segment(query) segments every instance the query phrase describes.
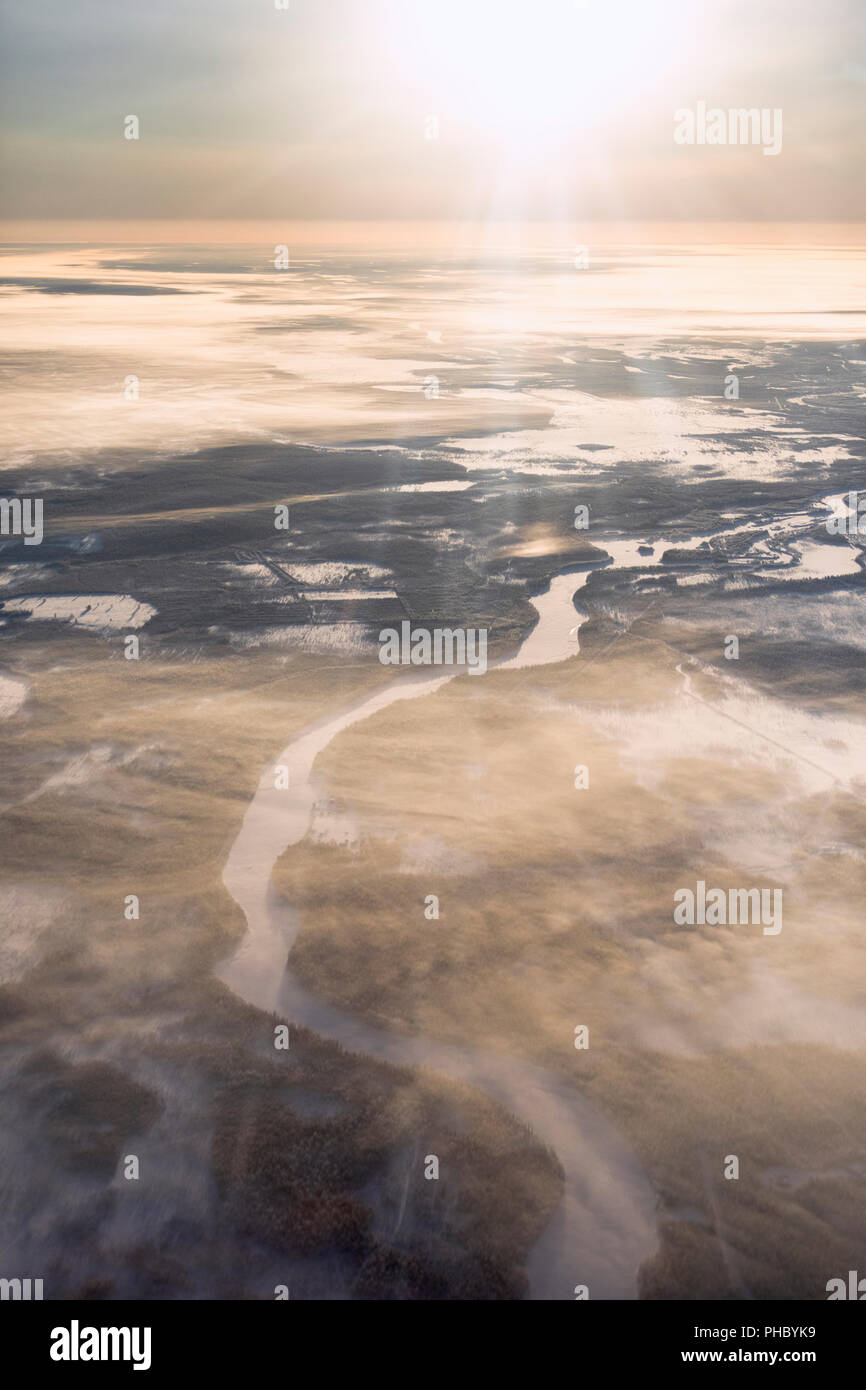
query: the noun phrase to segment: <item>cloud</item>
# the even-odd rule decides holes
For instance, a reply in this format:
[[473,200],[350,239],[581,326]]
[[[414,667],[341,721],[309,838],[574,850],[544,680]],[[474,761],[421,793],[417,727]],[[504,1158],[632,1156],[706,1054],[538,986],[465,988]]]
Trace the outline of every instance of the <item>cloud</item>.
[[[7,141],[2,158],[5,218],[359,218],[514,217],[832,219],[866,216],[861,122],[866,20],[855,0],[831,0],[817,9],[809,0],[769,0],[757,7],[745,0],[723,0],[711,9],[681,0],[660,0],[655,55],[649,56],[637,91],[625,85],[603,112],[589,109],[562,125],[550,147],[532,147],[516,160],[512,139],[530,95],[516,86],[507,131],[482,111],[470,112],[436,76],[401,61],[397,1],[291,0],[287,12],[238,0],[150,0],[81,0],[73,7],[60,0],[8,0],[3,23],[2,102]],[[785,134],[783,157],[764,161],[751,149],[682,148],[672,143],[673,111],[700,100],[710,105],[783,107]],[[541,0],[533,12],[520,5],[521,24],[553,24],[569,0]],[[123,123],[129,113],[140,118],[141,139],[124,140]],[[623,25],[636,0],[605,0]],[[425,139],[425,121],[432,110],[441,117],[438,139]],[[458,12],[444,46],[465,41]]]

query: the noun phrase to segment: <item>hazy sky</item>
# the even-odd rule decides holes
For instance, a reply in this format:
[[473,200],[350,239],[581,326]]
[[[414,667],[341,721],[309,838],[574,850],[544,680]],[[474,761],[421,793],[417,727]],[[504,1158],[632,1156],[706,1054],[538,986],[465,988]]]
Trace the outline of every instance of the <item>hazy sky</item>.
[[[860,0],[459,0],[288,0],[287,11],[262,0],[5,0],[2,22],[3,217],[8,218],[598,218],[833,219],[866,216],[862,123],[866,109],[866,5]],[[673,112],[701,101],[712,107],[782,108],[782,154],[767,157],[759,146],[676,145]],[[138,141],[124,139],[124,119],[133,114],[141,122]]]

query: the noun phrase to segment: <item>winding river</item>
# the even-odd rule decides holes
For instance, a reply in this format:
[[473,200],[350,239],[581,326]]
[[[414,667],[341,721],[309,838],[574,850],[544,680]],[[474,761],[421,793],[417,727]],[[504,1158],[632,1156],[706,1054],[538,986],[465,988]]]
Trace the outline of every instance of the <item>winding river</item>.
[[[530,1255],[528,1266],[531,1299],[573,1299],[576,1284],[586,1284],[592,1298],[635,1298],[638,1266],[656,1247],[655,1196],[636,1158],[611,1126],[560,1077],[511,1055],[381,1031],[313,997],[294,977],[286,962],[300,926],[298,914],[274,896],[269,886],[273,867],[285,850],[306,836],[315,797],[311,774],[316,757],[340,732],[401,700],[429,696],[460,673],[400,679],[295,736],[274,762],[288,769],[289,790],[276,790],[273,763],[265,769],[222,873],[225,885],[246,916],[248,932],[233,957],[218,970],[218,976],[244,1000],[339,1042],[343,1047],[393,1064],[425,1068],[476,1087],[520,1117],[557,1155],[565,1176],[564,1196]],[[503,670],[562,661],[578,652],[579,618],[572,601],[592,571],[557,575],[545,592],[531,600],[539,617],[515,656],[498,664]]]

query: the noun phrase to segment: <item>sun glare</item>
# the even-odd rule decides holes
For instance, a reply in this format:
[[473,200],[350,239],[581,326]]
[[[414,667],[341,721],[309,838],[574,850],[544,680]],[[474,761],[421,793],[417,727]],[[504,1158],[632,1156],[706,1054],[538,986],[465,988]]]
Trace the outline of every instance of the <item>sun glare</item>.
[[424,91],[440,118],[466,124],[493,140],[549,148],[568,142],[598,121],[625,110],[674,62],[678,48],[676,13],[678,0],[653,5],[644,0],[533,0],[436,0],[436,4],[405,4],[393,13],[391,40],[395,58],[408,82]]

